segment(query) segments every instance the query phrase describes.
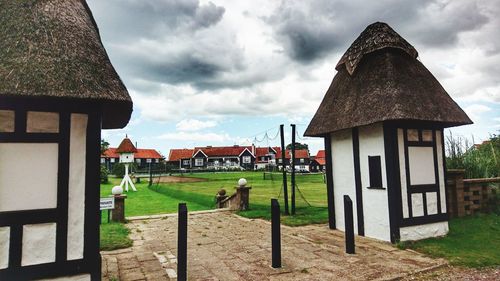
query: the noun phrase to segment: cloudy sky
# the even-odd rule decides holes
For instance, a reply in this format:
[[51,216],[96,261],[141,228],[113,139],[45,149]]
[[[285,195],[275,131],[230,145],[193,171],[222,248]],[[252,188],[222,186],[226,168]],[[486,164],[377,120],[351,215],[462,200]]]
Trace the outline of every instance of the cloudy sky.
[[495,0],[411,1],[389,0],[370,1],[354,0],[325,0],[295,1],[247,0],[243,1],[225,0],[200,1],[195,0],[88,0],[110,58],[134,100],[134,111],[131,122],[124,130],[106,130],[102,135],[115,147],[126,133],[143,148],[149,147],[158,149],[167,157],[169,149],[208,145],[226,145],[255,143],[261,146],[279,144],[279,138],[275,139],[279,124],[285,124],[288,132],[290,123],[296,123],[301,142],[309,142],[313,154],[321,147],[321,139],[302,138],[302,134],[319,105],[335,73],[335,65],[351,43],[367,25],[377,21],[386,22],[418,50],[420,59],[437,78],[452,97],[469,115],[476,124],[453,129],[453,133],[475,138],[477,142],[500,130],[500,3]]

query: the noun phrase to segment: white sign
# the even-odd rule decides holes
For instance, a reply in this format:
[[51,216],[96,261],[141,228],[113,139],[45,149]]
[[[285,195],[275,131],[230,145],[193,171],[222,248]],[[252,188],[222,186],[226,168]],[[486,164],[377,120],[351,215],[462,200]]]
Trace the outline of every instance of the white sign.
[[100,210],[113,209],[114,209],[114,197],[107,197],[103,198],[100,198]]

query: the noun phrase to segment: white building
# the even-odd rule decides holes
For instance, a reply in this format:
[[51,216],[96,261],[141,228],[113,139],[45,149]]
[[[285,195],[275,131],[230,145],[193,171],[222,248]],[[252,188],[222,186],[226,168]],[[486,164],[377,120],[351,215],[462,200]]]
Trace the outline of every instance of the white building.
[[325,137],[327,184],[329,191],[329,204],[330,226],[344,230],[344,216],[343,195],[349,195],[353,202],[355,230],[357,234],[392,242],[418,239],[444,235],[448,233],[448,215],[446,203],[444,141],[443,128],[473,123],[460,107],[454,102],[435,78],[417,58],[418,53],[410,44],[385,23],[374,23],[366,28],[346,52],[336,66],[338,72],[304,135]]
[[99,250],[99,164],[101,128],[122,128],[128,123],[132,109],[132,102],[125,87],[112,66],[103,47],[93,18],[85,1],[4,1],[0,10],[0,56],[1,60],[0,75],[0,280],[101,280],[101,258]]

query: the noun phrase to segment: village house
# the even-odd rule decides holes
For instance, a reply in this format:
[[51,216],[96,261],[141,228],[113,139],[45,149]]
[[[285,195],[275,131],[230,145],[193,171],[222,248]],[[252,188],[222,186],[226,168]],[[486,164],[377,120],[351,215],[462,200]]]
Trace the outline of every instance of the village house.
[[[243,169],[248,170],[271,169],[282,164],[281,155],[281,149],[278,147],[268,147],[240,146],[236,145],[234,146],[214,147],[210,146],[204,147],[197,147],[193,149],[171,149],[169,154],[168,163],[173,166],[183,169]],[[298,171],[309,171],[309,166],[310,162],[308,149],[296,150],[295,169]],[[287,169],[290,169],[290,164],[291,154],[287,149],[285,162]]]
[[325,166],[326,162],[325,155],[325,150],[319,150],[316,155],[317,156],[312,156],[311,159],[309,167],[310,172],[320,172],[324,171]]
[[[151,163],[151,166],[154,167],[158,166],[164,158],[159,152],[154,149],[143,149],[137,148],[137,152],[134,153],[134,161],[138,169],[142,169],[149,168],[149,164]],[[119,163],[120,154],[117,152],[117,148],[108,148],[101,156],[101,164],[105,166],[108,170],[112,170],[115,163]]]

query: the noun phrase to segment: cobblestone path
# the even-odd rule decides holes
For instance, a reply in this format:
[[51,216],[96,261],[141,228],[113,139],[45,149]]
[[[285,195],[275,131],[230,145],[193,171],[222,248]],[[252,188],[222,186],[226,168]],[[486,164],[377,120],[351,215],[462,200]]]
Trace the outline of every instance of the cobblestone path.
[[[362,237],[356,237],[356,255],[344,254],[344,239],[343,232],[329,230],[326,225],[313,225],[301,227],[290,227],[282,226],[282,269],[271,269],[271,250],[270,223],[262,220],[252,220],[243,218],[228,212],[216,212],[190,215],[188,226],[188,280],[333,280],[386,280],[397,279],[408,274],[439,268],[447,263],[443,260],[427,258],[416,252],[399,250],[389,244]],[[110,252],[103,252],[103,280],[176,280],[177,216],[132,221],[126,225],[131,229],[131,238],[135,241],[132,248]]]

